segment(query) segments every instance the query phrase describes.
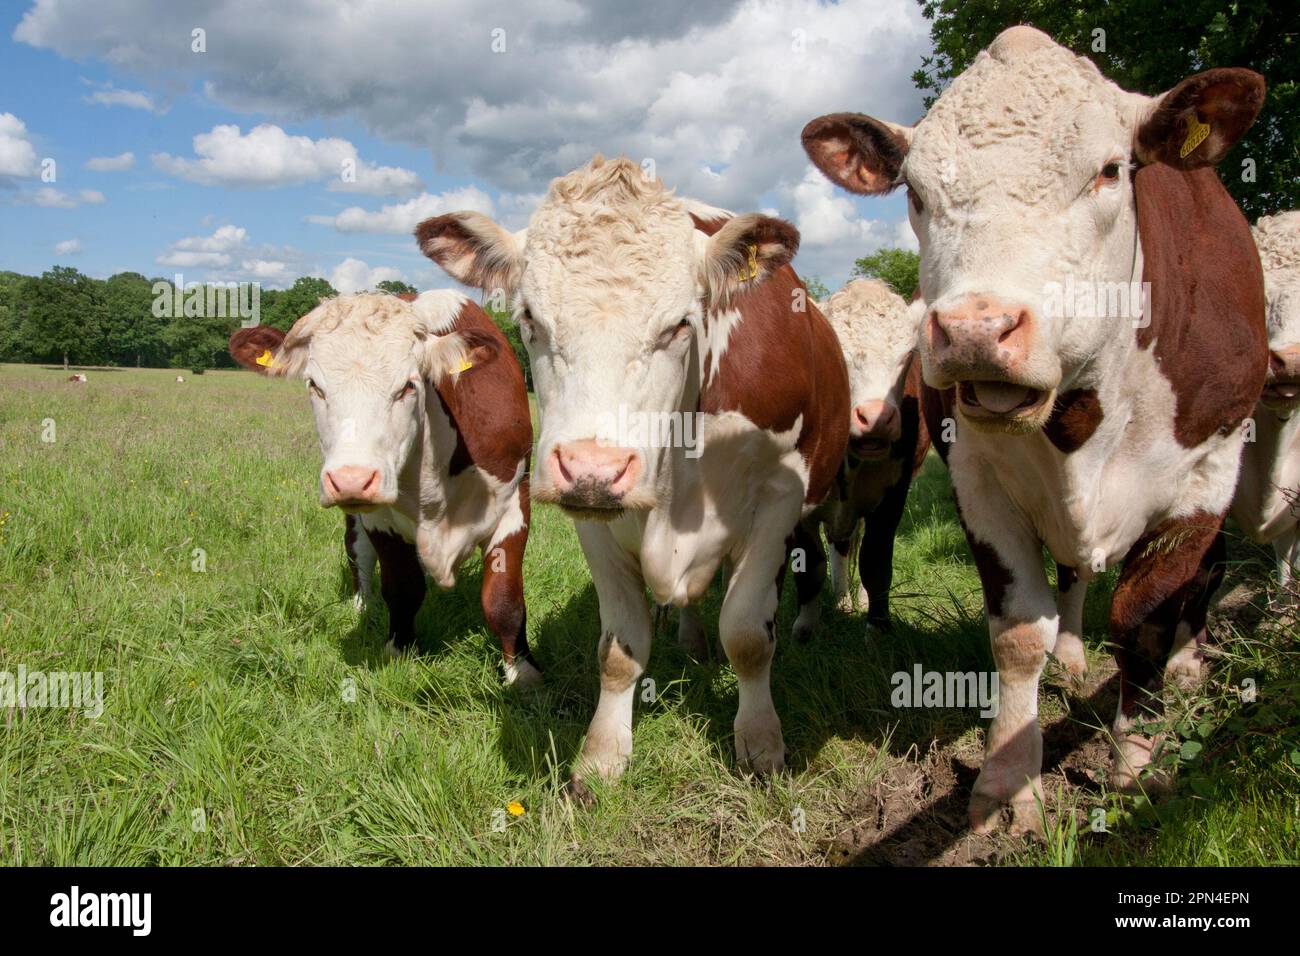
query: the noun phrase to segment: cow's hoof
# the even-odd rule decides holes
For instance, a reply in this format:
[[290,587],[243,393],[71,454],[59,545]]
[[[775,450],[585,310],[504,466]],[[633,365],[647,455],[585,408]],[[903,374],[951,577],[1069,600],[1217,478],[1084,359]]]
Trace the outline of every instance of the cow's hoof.
[[752,720],[745,723],[737,722],[735,726],[735,744],[738,767],[743,771],[759,776],[765,776],[780,773],[785,767],[785,747],[779,720],[773,716],[769,721]]
[[1189,644],[1179,650],[1169,658],[1165,670],[1165,681],[1172,684],[1185,693],[1193,691],[1201,684],[1204,674],[1204,663],[1195,644]]
[[362,615],[366,609],[367,603],[365,597],[359,592],[353,595],[352,604],[355,612]]
[[563,786],[561,792],[565,800],[574,805],[584,808],[592,807],[596,802],[595,794],[582,778],[575,773]]
[[869,615],[867,619],[867,626],[870,631],[882,635],[889,635],[893,630],[893,626],[891,618],[887,616],[874,616]]
[[1087,676],[1088,664],[1083,643],[1078,636],[1068,633],[1062,633],[1058,635],[1053,655],[1068,676],[1075,681],[1081,682]]
[[1160,740],[1136,734],[1128,734],[1118,738],[1113,755],[1114,766],[1110,779],[1111,788],[1120,793],[1131,795],[1143,794],[1154,796],[1167,792],[1173,784],[1168,774],[1152,766],[1154,755],[1158,752]]
[[1044,834],[1043,820],[1038,801],[1032,797],[1006,802],[993,795],[976,793],[971,798],[968,810],[971,829],[977,834],[989,835],[1002,828],[1011,836],[1029,835],[1042,838]]
[[531,662],[523,658],[518,658],[513,662],[505,663],[505,685],[510,688],[524,691],[539,689],[544,685],[543,673]]
[[396,645],[394,640],[390,639],[385,644],[383,648],[385,654],[391,659],[400,659],[410,654],[410,648],[400,648]]
[[852,596],[847,592],[838,597],[835,606],[840,613],[849,614],[855,613],[856,607]]

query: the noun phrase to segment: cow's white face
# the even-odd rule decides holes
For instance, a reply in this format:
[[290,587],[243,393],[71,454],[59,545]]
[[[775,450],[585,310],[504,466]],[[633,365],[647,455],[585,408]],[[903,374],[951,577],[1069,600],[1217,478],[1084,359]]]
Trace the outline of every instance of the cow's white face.
[[[1252,123],[1264,96],[1262,79],[1248,70],[1214,70],[1192,77],[1157,99],[1125,92],[1103,77],[1088,60],[1075,56],[1032,27],[1005,30],[949,87],[915,128],[902,127],[856,114],[833,114],[808,123],[802,138],[810,157],[829,178],[852,191],[877,194],[906,185],[911,223],[919,241],[921,293],[928,307],[919,338],[925,381],[937,388],[956,387],[959,414],[985,430],[1032,431],[1048,421],[1057,389],[1068,389],[1110,343],[1130,341],[1142,318],[1141,264],[1131,173],[1135,163],[1164,162],[1188,169],[1215,163]],[[1207,133],[1197,140],[1190,135],[1203,124]]]
[[447,335],[466,300],[456,292],[428,292],[409,303],[392,295],[364,294],[330,298],[297,322],[280,343],[262,342],[269,346],[261,356],[235,354],[240,363],[278,375],[299,376],[306,382],[324,462],[320,474],[320,503],[326,507],[337,505],[350,512],[370,510],[397,502],[400,478],[411,467],[418,467],[426,403],[438,401],[434,385],[443,374],[453,374],[471,358],[475,344],[458,335]]
[[923,306],[914,310],[886,285],[875,280],[857,279],[848,283],[821,306],[835,331],[842,347],[849,375],[851,400],[849,452],[855,457],[869,460],[887,457],[890,445],[901,436],[901,413],[906,374],[917,343],[917,333]]
[[1270,357],[1270,368],[1262,399],[1267,408],[1290,411],[1300,405],[1300,211],[1293,211],[1262,218],[1253,229],[1264,272]]
[[671,477],[666,463],[696,430],[683,428],[682,415],[693,414],[700,382],[706,310],[724,304],[742,282],[755,282],[790,260],[798,240],[792,226],[753,214],[733,218],[711,238],[696,228],[685,203],[628,160],[599,158],[555,182],[524,233],[511,235],[476,213],[457,213],[425,221],[416,231],[423,250],[461,282],[510,293],[532,368],[541,424],[536,466],[529,485],[535,499],[558,504],[578,518],[610,519],[629,509],[649,509],[661,503]]

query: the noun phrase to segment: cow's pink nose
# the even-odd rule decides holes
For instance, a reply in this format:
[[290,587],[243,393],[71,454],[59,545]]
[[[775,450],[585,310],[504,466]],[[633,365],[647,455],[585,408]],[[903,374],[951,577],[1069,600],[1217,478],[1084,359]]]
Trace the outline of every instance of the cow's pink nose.
[[379,470],[369,467],[343,466],[326,472],[325,477],[326,491],[334,503],[339,504],[375,502],[379,494],[381,482]]
[[635,485],[641,470],[640,458],[636,451],[627,448],[602,445],[592,438],[557,444],[548,459],[548,472],[553,485],[563,496],[577,491],[585,497],[601,497],[620,498]]
[[892,403],[881,400],[873,400],[857,405],[853,410],[853,418],[851,424],[851,435],[856,438],[869,437],[886,439],[892,442],[897,440],[900,434],[901,422],[897,410]]
[[1276,382],[1295,382],[1300,381],[1300,346],[1291,345],[1279,348],[1270,351],[1269,372],[1269,380]]
[[991,296],[969,295],[945,310],[930,309],[926,324],[926,343],[930,351],[931,361],[937,364],[954,366],[954,371],[991,374],[1012,372],[1027,358],[1032,343],[1036,321],[1032,311],[1022,304],[1001,300]]

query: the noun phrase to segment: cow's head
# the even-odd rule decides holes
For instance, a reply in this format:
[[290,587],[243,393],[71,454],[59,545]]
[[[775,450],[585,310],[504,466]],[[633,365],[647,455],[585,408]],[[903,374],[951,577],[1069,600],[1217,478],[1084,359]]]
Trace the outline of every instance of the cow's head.
[[[1160,162],[1185,170],[1216,164],[1250,126],[1263,102],[1264,84],[1260,75],[1246,69],[1214,69],[1192,76],[1157,98],[1126,92],[1104,78],[1088,60],[1074,55],[1037,30],[1021,26],[1004,31],[940,97],[920,123],[908,128],[858,114],[833,114],[811,121],[802,134],[809,157],[829,179],[858,194],[882,194],[900,185],[908,188],[910,220],[920,243],[921,295],[928,305],[920,337],[924,377],[932,387],[957,387],[958,408],[965,419],[988,430],[1032,431],[1050,417],[1053,396],[1093,361],[1106,343],[1133,331],[1136,309],[1109,307],[1129,297],[1107,295],[1117,284],[1141,283],[1132,172],[1136,165]],[[1100,290],[1107,306],[1080,317],[1065,301],[1076,289]]]
[[626,510],[654,508],[666,491],[669,471],[663,464],[676,451],[652,436],[668,434],[663,416],[693,412],[699,381],[705,316],[724,306],[744,286],[759,282],[791,259],[799,242],[796,229],[780,220],[754,214],[732,217],[711,236],[697,228],[686,203],[627,159],[606,160],[598,156],[587,165],[554,181],[525,231],[511,234],[483,215],[463,211],[426,220],[415,231],[421,249],[458,281],[504,295],[512,304],[531,363],[541,422],[536,468],[530,483],[535,499],[559,504],[576,517],[611,519]]
[[887,457],[891,444],[900,438],[902,419],[901,410],[907,371],[916,347],[919,315],[885,284],[875,280],[855,279],[826,300],[822,308],[839,338],[849,373],[851,400],[849,454],[856,458],[872,460]]
[[1270,357],[1270,366],[1261,401],[1268,408],[1289,412],[1300,406],[1300,211],[1291,211],[1260,219],[1252,230],[1258,247],[1264,272]]
[[241,365],[271,376],[301,376],[308,389],[324,461],[320,476],[320,502],[325,507],[337,505],[351,513],[397,502],[400,477],[418,466],[426,404],[439,402],[435,387],[444,376],[457,376],[473,366],[491,361],[497,354],[497,344],[478,331],[449,332],[467,299],[454,291],[432,291],[410,301],[384,294],[362,294],[326,299],[285,333],[268,325],[236,330],[230,341],[230,354]]

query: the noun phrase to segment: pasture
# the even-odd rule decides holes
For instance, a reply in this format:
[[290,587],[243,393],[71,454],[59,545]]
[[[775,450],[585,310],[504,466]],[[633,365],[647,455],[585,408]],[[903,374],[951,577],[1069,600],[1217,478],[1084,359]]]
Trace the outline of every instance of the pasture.
[[[1155,803],[1108,794],[1106,729],[1115,709],[1114,667],[1104,646],[1109,579],[1092,588],[1085,618],[1092,674],[1081,689],[1054,675],[1043,683],[1047,840],[972,836],[965,826],[965,804],[980,763],[984,722],[975,709],[892,707],[890,675],[902,670],[992,671],[977,577],[953,511],[944,469],[933,453],[912,491],[895,555],[895,634],[865,636],[862,618],[825,605],[821,635],[802,647],[787,638],[796,611],[792,582],[786,582],[772,682],[791,758],[783,776],[758,782],[734,773],[730,739],[736,686],[715,642],[719,583],[702,611],[714,647],[711,661],[689,661],[669,629],[658,638],[636,710],[636,754],[622,783],[600,788],[593,808],[572,808],[560,794],[597,699],[597,600],[570,521],[553,508],[536,507],[526,561],[529,637],[547,686],[534,696],[502,688],[498,647],[480,619],[476,562],[451,593],[431,592],[419,619],[421,656],[394,662],[383,656],[383,603],[358,615],[347,592],[340,513],[316,505],[317,443],[301,384],[217,371],[176,383],[174,370],[89,370],[86,385],[51,367],[0,365],[0,671],[103,671],[104,714],[54,708],[0,709],[0,861],[41,865],[520,864],[1257,864],[1300,861],[1300,660],[1295,623],[1265,609],[1268,556],[1231,534],[1231,565],[1212,626],[1221,644],[1208,681],[1192,699],[1171,692],[1165,721],[1170,759],[1181,764],[1176,793]],[[51,418],[55,441],[41,441]]]

